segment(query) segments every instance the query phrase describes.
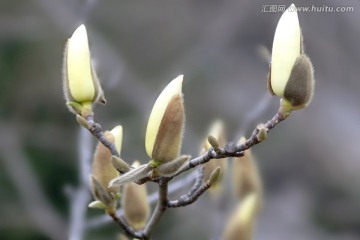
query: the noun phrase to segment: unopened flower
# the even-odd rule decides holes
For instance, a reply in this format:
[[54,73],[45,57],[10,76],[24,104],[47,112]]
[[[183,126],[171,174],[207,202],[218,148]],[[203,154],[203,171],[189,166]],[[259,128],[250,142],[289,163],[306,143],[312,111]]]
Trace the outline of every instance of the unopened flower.
[[169,83],[161,93],[157,99],[150,114],[146,132],[145,145],[148,156],[158,164],[159,164],[173,160],[177,158],[179,154],[181,145],[182,135],[185,118],[183,103],[182,89],[183,75],[180,75]]
[[[148,196],[146,186],[146,184],[139,185],[133,182],[128,182],[130,183],[125,184],[122,191],[121,203],[124,211],[124,215],[125,219],[130,226],[137,230],[144,228],[150,214],[150,206],[148,202]],[[139,167],[139,162],[135,162],[132,166],[136,168]]]
[[92,104],[99,101],[105,103],[103,92],[98,79],[91,62],[91,56],[88,43],[87,31],[84,25],[80,25],[74,32],[72,36],[68,40],[65,48],[63,69],[64,91],[67,103],[72,111],[85,117],[92,114]]
[[[251,149],[249,149],[244,151],[244,156],[238,157],[233,158],[232,171],[232,178],[233,192],[237,199],[242,199],[246,196],[251,193],[257,194],[261,202],[262,196],[262,184],[261,177],[256,161],[255,157],[254,157]],[[246,137],[241,137],[238,144],[242,144],[246,141]]]
[[226,240],[251,240],[253,235],[253,230],[255,223],[256,218],[258,211],[258,199],[256,194],[249,194],[239,203],[237,208],[234,212],[230,217],[225,226],[225,230],[221,239]]
[[[225,128],[223,123],[219,120],[216,120],[211,126],[208,134],[208,138],[205,139],[203,143],[203,147],[201,153],[207,152],[212,146],[213,145],[216,147],[223,147],[225,144],[226,139],[225,138]],[[225,158],[221,159],[213,159],[208,162],[204,164],[205,169],[204,174],[204,178],[202,179],[206,180],[210,178],[211,173],[218,167],[222,168],[221,169],[221,173],[222,175],[226,172],[227,166],[227,160],[228,159]],[[221,179],[221,175],[218,179],[217,183],[213,184],[209,191],[214,190],[218,188],[218,184]],[[212,144],[208,141],[211,140]]]
[[[119,173],[114,167],[111,160],[112,159],[112,155],[109,149],[99,142],[96,148],[94,156],[94,160],[92,166],[92,190],[94,197],[98,200],[102,202],[108,207],[112,208],[115,204],[115,197],[119,192],[119,186],[115,186],[107,187],[112,179],[118,177]],[[122,126],[119,125],[112,130],[104,133],[106,139],[110,142],[114,144],[120,154],[121,149],[122,139]]]
[[271,67],[268,82],[269,89],[271,93],[284,99],[290,107],[292,109],[300,109],[308,105],[312,98],[314,85],[313,68],[310,59],[303,53],[302,36],[297,13],[295,5],[293,3],[282,15],[278,23],[275,33],[272,50],[272,56]]

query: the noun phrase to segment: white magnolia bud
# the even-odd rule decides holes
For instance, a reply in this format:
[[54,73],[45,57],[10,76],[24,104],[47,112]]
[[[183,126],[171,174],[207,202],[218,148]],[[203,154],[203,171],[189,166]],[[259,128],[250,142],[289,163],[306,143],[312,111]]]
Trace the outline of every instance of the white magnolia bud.
[[237,208],[230,217],[225,226],[225,230],[221,239],[226,240],[251,240],[253,235],[253,230],[255,223],[256,217],[259,209],[258,205],[258,199],[256,194],[249,194],[240,202]]
[[284,99],[283,106],[289,106],[290,110],[300,109],[308,105],[312,98],[314,90],[314,83],[313,68],[310,59],[303,53],[302,44],[302,36],[297,13],[295,5],[293,3],[283,14],[280,19],[277,26],[274,38],[272,52],[272,58],[270,72],[268,82],[268,86],[271,93]]
[[89,111],[91,111],[91,104],[99,100],[105,104],[105,101],[101,87],[91,62],[91,56],[89,48],[87,32],[84,25],[80,25],[74,32],[72,36],[68,40],[65,48],[63,72],[64,74],[64,91],[66,99],[74,112],[84,115],[84,108]]
[[183,75],[180,75],[169,83],[161,93],[157,99],[150,114],[146,132],[145,145],[148,156],[154,160],[161,163],[171,161],[178,157],[180,151],[185,115],[183,105],[182,87]]
[[282,15],[277,25],[273,42],[272,52],[271,71],[271,89],[274,94],[278,96],[283,97],[285,88],[289,78],[292,69],[296,60],[301,54],[301,31],[298,18],[298,13],[294,10],[296,5],[292,4]]

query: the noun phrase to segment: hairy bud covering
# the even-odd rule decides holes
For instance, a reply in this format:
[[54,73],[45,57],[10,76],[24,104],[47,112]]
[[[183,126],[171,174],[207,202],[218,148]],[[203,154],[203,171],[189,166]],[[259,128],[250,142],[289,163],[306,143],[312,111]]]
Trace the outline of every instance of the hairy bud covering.
[[[92,166],[92,178],[95,179],[101,187],[108,195],[109,197],[113,198],[119,191],[119,186],[115,186],[109,187],[108,186],[111,180],[119,175],[118,171],[114,167],[112,161],[112,156],[110,150],[101,143],[99,142],[96,148],[94,156],[94,160]],[[104,134],[107,140],[115,145],[118,151],[121,151],[122,135],[122,128],[120,125],[116,127],[111,131],[106,131]],[[92,191],[95,198],[101,201],[95,191],[96,189],[94,185],[94,180],[92,182]],[[107,205],[110,203],[105,203],[103,204]]]
[[[129,183],[125,184],[123,188],[121,201],[122,207],[124,211],[124,216],[128,224],[137,230],[144,228],[148,218],[150,214],[150,206],[148,202],[146,184],[139,185],[130,181]],[[139,162],[135,162],[132,167],[139,167]]]
[[154,160],[160,163],[168,162],[177,158],[179,154],[181,145],[182,135],[185,118],[183,103],[182,89],[183,75],[180,75],[169,83],[158,97],[151,112],[148,123],[146,133],[145,145],[148,156]]
[[280,97],[287,101],[293,110],[300,109],[308,105],[311,101],[314,89],[314,83],[313,68],[310,59],[303,53],[302,38],[298,17],[295,5],[293,3],[282,15],[278,23],[275,33],[272,50],[272,58],[268,82],[268,86],[271,93]]

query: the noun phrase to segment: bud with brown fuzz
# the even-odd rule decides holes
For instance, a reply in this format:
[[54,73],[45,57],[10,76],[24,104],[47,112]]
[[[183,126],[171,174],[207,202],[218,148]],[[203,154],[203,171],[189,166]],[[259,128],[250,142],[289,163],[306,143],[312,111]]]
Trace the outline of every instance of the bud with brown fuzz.
[[298,17],[295,5],[293,3],[283,14],[280,19],[277,26],[274,38],[272,50],[272,58],[268,82],[268,87],[271,93],[280,97],[284,100],[285,106],[288,106],[289,111],[303,108],[309,104],[313,96],[314,88],[314,83],[313,68],[309,57],[303,53],[302,38]]
[[[119,173],[114,167],[111,160],[112,159],[112,155],[109,149],[99,142],[96,148],[94,156],[94,160],[92,166],[92,192],[94,196],[97,200],[102,201],[106,206],[110,208],[115,206],[115,197],[119,192],[119,186],[108,187],[110,181],[119,175]],[[114,144],[119,153],[121,152],[122,139],[123,131],[121,126],[116,126],[113,130],[104,132],[106,140]],[[103,202],[105,198],[106,202]]]
[[[150,206],[147,198],[148,196],[146,186],[145,184],[139,185],[130,181],[129,183],[125,184],[123,188],[121,200],[122,207],[124,212],[125,219],[130,226],[137,230],[144,228],[149,217],[150,213]],[[133,165],[135,168],[139,166],[139,162],[135,162]]]
[[185,118],[185,114],[183,104],[182,85],[183,79],[183,75],[180,75],[169,83],[161,93],[157,99],[150,114],[146,132],[145,145],[148,156],[153,160],[152,164],[153,166],[155,161],[157,165],[176,159],[179,155]]

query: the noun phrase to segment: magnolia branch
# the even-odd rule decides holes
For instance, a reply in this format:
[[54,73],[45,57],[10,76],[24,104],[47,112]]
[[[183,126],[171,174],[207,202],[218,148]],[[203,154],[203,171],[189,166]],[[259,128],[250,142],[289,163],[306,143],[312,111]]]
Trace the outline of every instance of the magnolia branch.
[[162,182],[162,180],[159,184],[159,191],[157,204],[155,209],[151,217],[151,218],[143,231],[144,237],[144,239],[149,239],[156,226],[160,220],[160,219],[166,210],[167,206],[168,186],[168,182],[166,181]]
[[168,200],[167,205],[167,207],[171,208],[182,207],[192,204],[194,202],[204,193],[212,186],[212,182],[209,181],[211,180],[207,180],[202,186],[201,184],[204,173],[204,168],[203,166],[199,168],[197,177],[195,183],[188,193],[183,195],[177,200]]

